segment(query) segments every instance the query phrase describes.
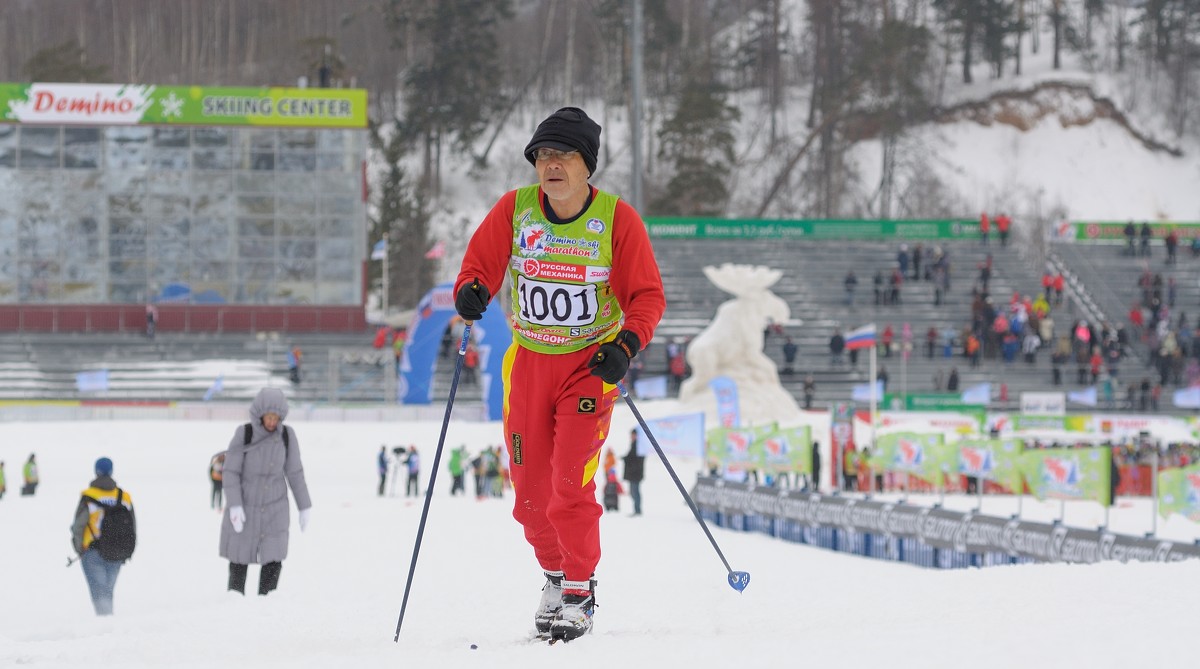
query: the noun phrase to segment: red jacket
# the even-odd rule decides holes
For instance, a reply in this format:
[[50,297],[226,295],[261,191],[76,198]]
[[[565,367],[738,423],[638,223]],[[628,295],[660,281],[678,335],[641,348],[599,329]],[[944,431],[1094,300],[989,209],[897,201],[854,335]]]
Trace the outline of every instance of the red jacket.
[[[617,200],[613,223],[613,262],[609,282],[624,313],[624,328],[633,331],[643,348],[649,343],[665,309],[664,289],[646,227],[639,214],[625,200]],[[476,278],[483,281],[493,299],[501,289],[509,265],[513,239],[513,220],[516,198],[516,189],[503,195],[488,213],[470,240],[455,285],[455,295],[463,284]],[[545,201],[539,188],[538,201]]]
[[1060,273],[1054,277],[1053,284],[1054,290],[1058,291],[1062,291],[1064,287],[1065,280],[1063,275]]
[[980,219],[980,228],[981,232],[989,232],[990,228],[990,222],[989,218],[986,213],[982,213]]

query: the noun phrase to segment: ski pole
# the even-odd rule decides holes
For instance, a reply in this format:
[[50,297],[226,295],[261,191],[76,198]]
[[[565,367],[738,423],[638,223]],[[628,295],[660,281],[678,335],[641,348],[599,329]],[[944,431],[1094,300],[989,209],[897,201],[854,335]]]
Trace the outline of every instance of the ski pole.
[[684,498],[728,572],[727,580],[730,586],[740,592],[744,591],[750,580],[749,572],[733,570],[723,554],[703,518],[697,506],[686,490],[642,416],[635,405],[623,383],[617,382],[617,389],[633,413],[642,429],[650,441],[678,489]]
[[428,484],[415,542],[394,638],[394,642],[398,642],[412,583],[419,552],[435,485],[436,478],[453,405],[472,325],[471,320],[466,322],[459,349],[440,434],[434,457],[432,472]]

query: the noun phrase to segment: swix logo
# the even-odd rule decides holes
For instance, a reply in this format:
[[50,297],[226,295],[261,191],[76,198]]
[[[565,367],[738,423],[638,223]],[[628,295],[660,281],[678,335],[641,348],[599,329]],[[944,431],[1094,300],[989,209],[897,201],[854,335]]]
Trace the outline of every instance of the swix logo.
[[895,459],[896,464],[899,468],[906,469],[915,469],[921,467],[924,461],[923,447],[918,441],[907,439],[899,439]]
[[1043,460],[1042,476],[1044,482],[1055,487],[1075,487],[1079,482],[1080,477],[1078,463],[1072,459],[1052,458],[1048,457]]
[[962,472],[970,474],[989,474],[993,469],[993,457],[990,450],[963,446],[960,451],[960,461]]
[[524,255],[540,255],[544,254],[546,250],[544,240],[547,230],[542,224],[533,224],[521,228],[518,234],[518,247]]

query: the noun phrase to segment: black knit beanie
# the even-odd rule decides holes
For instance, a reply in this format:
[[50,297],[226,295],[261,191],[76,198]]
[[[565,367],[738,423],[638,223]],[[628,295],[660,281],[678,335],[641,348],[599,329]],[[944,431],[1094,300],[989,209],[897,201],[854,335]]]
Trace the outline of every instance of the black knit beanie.
[[524,151],[524,155],[530,163],[536,165],[535,151],[540,148],[549,148],[561,151],[579,151],[591,175],[596,169],[601,127],[589,117],[582,109],[575,107],[565,107],[556,111],[540,123]]

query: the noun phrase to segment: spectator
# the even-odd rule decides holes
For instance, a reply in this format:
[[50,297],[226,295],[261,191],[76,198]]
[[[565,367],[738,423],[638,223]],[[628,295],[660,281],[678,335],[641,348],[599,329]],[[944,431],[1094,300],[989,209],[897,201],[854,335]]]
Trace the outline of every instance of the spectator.
[[33,496],[40,481],[37,467],[35,454],[31,452],[23,469],[23,480],[24,484],[21,490],[21,496]]
[[301,377],[302,351],[298,345],[293,344],[289,349],[287,353],[287,360],[289,372],[289,379],[294,386],[299,386],[301,381]]
[[[684,346],[680,343],[681,339],[677,338],[673,342],[675,345],[675,352],[669,357],[668,370],[670,377],[672,392],[677,395],[681,388],[682,383],[687,371],[686,356]],[[670,351],[670,344],[668,348]]]
[[1024,355],[1025,362],[1031,365],[1036,363],[1036,354],[1041,345],[1042,341],[1038,334],[1033,331],[1033,329],[1029,329],[1025,334],[1022,344],[1022,351]]
[[467,450],[465,445],[460,445],[459,447],[451,451],[448,466],[449,473],[452,477],[451,497],[461,492],[465,497],[465,484],[464,480],[465,472],[465,459],[467,455]]
[[420,496],[419,484],[420,472],[420,457],[417,449],[415,445],[410,445],[405,462],[407,474],[406,489],[405,496]]
[[921,265],[923,258],[923,245],[919,242],[914,248],[911,255],[913,271],[911,277],[912,281],[917,281],[921,279]]
[[158,310],[156,306],[148,303],[145,308],[146,329],[145,332],[147,337],[151,339],[155,338],[156,326],[158,319]]
[[804,402],[804,409],[811,410],[813,401],[815,394],[815,381],[811,373],[806,375],[803,386]]
[[[102,616],[112,615],[115,584],[122,566],[134,548],[136,533],[136,521],[131,498],[128,492],[119,488],[112,478],[113,464],[109,458],[101,457],[94,463],[95,478],[83,492],[76,509],[72,526],[72,543],[81,563],[96,614]],[[127,525],[118,519],[118,506],[123,508],[127,517]],[[104,520],[110,513],[112,517],[106,527]],[[117,532],[117,537],[108,535]]]
[[1153,233],[1147,222],[1143,222],[1141,226],[1139,234],[1140,238],[1140,255],[1147,257],[1151,256],[1150,243]]
[[926,351],[928,359],[932,359],[935,357],[935,353],[938,335],[936,327],[931,325],[926,333]]
[[852,446],[847,446],[843,451],[843,489],[846,491],[852,491],[857,489],[857,481],[859,469],[859,462],[856,451]]
[[0,460],[0,499],[2,499],[6,490],[6,485],[4,469],[4,462]]
[[1136,254],[1136,239],[1137,233],[1136,228],[1132,220],[1127,222],[1124,228],[1124,235],[1126,239],[1126,247],[1125,251],[1126,255],[1133,256]]
[[210,498],[210,508],[221,510],[223,507],[223,472],[226,456],[224,450],[211,458],[210,463],[210,479],[212,488]]
[[1164,238],[1164,244],[1166,251],[1166,257],[1165,264],[1170,265],[1176,265],[1176,256],[1179,238],[1178,233],[1173,227]]
[[881,336],[880,345],[884,357],[891,357],[894,340],[894,331],[890,323],[885,326]]
[[982,245],[986,246],[988,245],[990,229],[990,221],[986,212],[980,214],[979,228],[980,232],[980,237]]
[[1062,272],[1058,272],[1055,276],[1053,285],[1055,293],[1055,306],[1061,306],[1063,303],[1063,297],[1065,278]]
[[946,387],[947,392],[957,392],[959,389],[959,376],[956,367],[952,366],[947,380]]
[[463,378],[464,384],[477,385],[477,370],[479,362],[479,355],[478,350],[472,342],[464,352],[463,367]]
[[1000,243],[1002,247],[1006,247],[1008,242],[1011,220],[1005,213],[1001,213],[996,219],[996,224],[999,236]]
[[902,243],[897,254],[897,265],[902,277],[907,276],[909,264],[909,256],[907,244]]
[[629,484],[629,491],[633,504],[633,516],[642,516],[642,500],[640,485],[644,477],[644,457],[638,454],[637,428],[630,432],[630,449],[623,459],[624,469],[624,478]]
[[790,336],[785,339],[782,349],[785,365],[783,372],[786,376],[794,373],[793,365],[798,351],[798,348]]
[[843,281],[845,294],[845,304],[848,306],[854,306],[855,302],[855,293],[858,281],[853,270],[847,271],[847,273]]
[[831,356],[831,365],[836,366],[841,366],[843,359],[843,352],[845,348],[845,340],[841,332],[840,328],[836,328],[828,343]]
[[813,492],[820,492],[821,459],[820,450],[820,442],[814,440],[811,445],[811,474],[808,489]]
[[377,470],[379,477],[378,492],[378,496],[384,496],[386,479],[389,467],[389,461],[386,449],[386,445],[381,445],[377,458]]
[[889,375],[885,367],[881,365],[877,373],[876,380],[882,384],[883,392],[887,393],[887,387],[889,379]]
[[284,423],[288,413],[287,399],[280,388],[264,388],[258,393],[249,410],[251,423],[238,427],[228,447],[224,475],[226,495],[229,500],[220,531],[219,554],[230,562],[228,590],[244,593],[248,567],[252,563],[261,564],[258,594],[265,595],[276,589],[288,548],[290,519],[287,491],[290,487],[299,515],[301,532],[307,528],[312,504],[308,491],[298,443],[293,430]]
[[876,306],[883,304],[882,300],[884,296],[884,280],[882,270],[877,270],[873,277],[874,303]]
[[942,369],[936,369],[932,379],[933,387],[935,391],[941,391],[943,387],[944,381],[944,375]]
[[1054,277],[1050,270],[1048,269],[1043,272],[1041,282],[1045,299],[1049,303],[1053,298],[1052,293],[1053,289]]

